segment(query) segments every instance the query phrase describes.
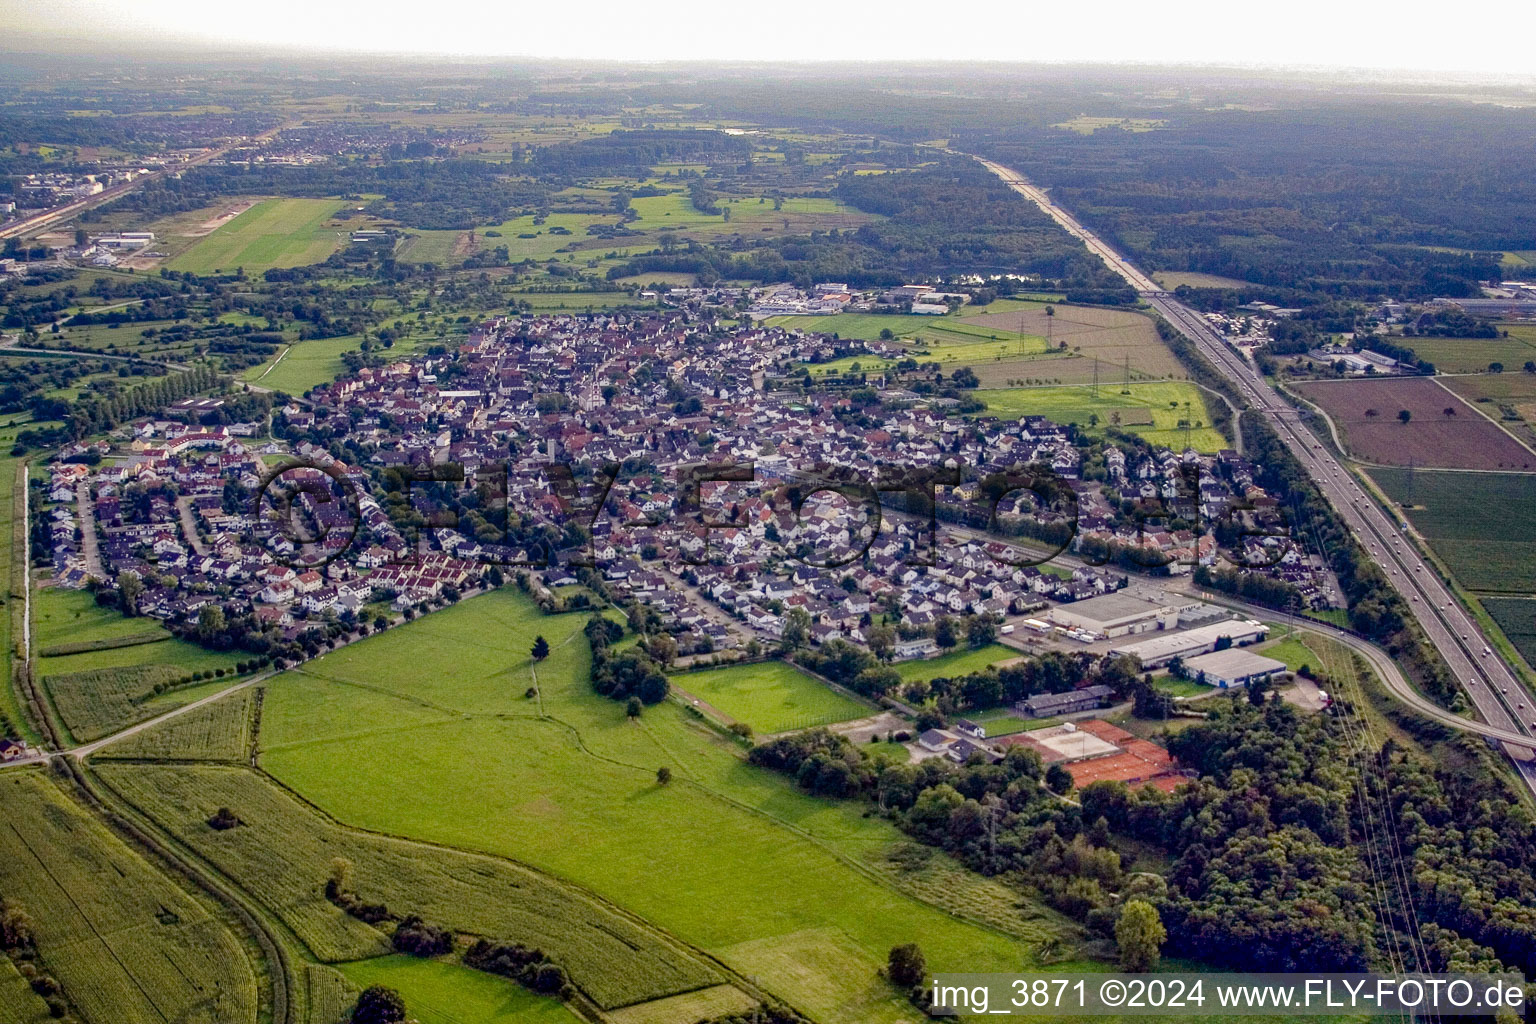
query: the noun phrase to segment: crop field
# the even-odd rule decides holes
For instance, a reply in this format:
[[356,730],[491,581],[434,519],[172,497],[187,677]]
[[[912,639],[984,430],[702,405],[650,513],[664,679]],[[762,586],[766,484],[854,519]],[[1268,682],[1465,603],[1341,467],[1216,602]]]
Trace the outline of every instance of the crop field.
[[[582,615],[541,616],[525,596],[507,590],[480,597],[323,657],[271,681],[263,710],[261,765],[345,825],[509,857],[575,882],[708,952],[829,1024],[908,1021],[911,1010],[876,973],[890,947],[920,934],[931,965],[1015,970],[1057,926],[1022,909],[1019,894],[976,901],[997,909],[987,920],[1009,935],[957,919],[912,895],[901,880],[855,866],[903,839],[893,826],[850,805],[813,800],[784,779],[746,765],[739,751],[675,702],[658,704],[629,721],[622,705],[591,693]],[[934,901],[946,907],[996,883],[957,871]],[[553,647],[550,657],[534,666],[527,651],[541,633]],[[655,779],[663,764],[674,772],[666,786]]]
[[719,985],[615,1011],[608,1016],[612,1024],[674,1024],[710,1020],[728,1013],[739,1013],[750,1010],[757,1005],[756,1001],[732,985]]
[[272,268],[294,267],[322,262],[341,245],[354,226],[333,226],[326,223],[344,204],[339,200],[283,198],[263,200],[218,228],[182,254],[167,262],[168,269],[204,274],[241,268],[253,275]]
[[756,664],[681,673],[673,677],[673,684],[737,720],[745,722],[758,733],[771,733],[831,724],[871,714],[871,709],[835,691],[789,664],[774,661]]
[[[1205,395],[1196,385],[1181,380],[1099,385],[1097,396],[1090,385],[1048,386],[998,390],[979,389],[973,395],[988,406],[983,415],[1012,418],[1038,414],[1060,424],[1076,424],[1085,430],[1115,426],[1177,451],[1189,446],[1208,454],[1229,446],[1230,441],[1212,426]],[[1187,419],[1191,424],[1188,430],[1178,425]]]
[[248,758],[255,701],[254,693],[249,688],[103,747],[96,757],[113,758],[241,762]]
[[22,904],[34,920],[40,957],[87,1019],[125,1024],[215,1024],[255,1020],[257,1007],[256,978],[239,940],[201,906],[35,772],[9,772],[0,782],[0,892]]
[[1054,316],[1046,315],[1047,303],[1007,304],[1000,302],[986,308],[987,312],[969,314],[963,306],[960,312],[963,323],[990,331],[1046,337],[1054,348],[1065,343],[1067,352],[1081,358],[1090,368],[1094,360],[1100,364],[1101,379],[1107,382],[1122,380],[1128,364],[1131,379],[1183,377],[1186,371],[1159,337],[1153,320],[1139,312],[1053,304]]
[[21,976],[8,958],[0,956],[0,1019],[10,1024],[40,1024],[52,1020],[48,1007],[44,1000],[33,991],[28,981]]
[[345,975],[328,966],[316,964],[305,964],[303,976],[306,990],[307,1024],[337,1024],[347,1019],[355,1002],[358,991]]
[[1373,469],[1369,475],[1395,501],[1412,506],[1406,514],[1457,579],[1469,589],[1482,594],[1503,595],[1536,594],[1536,475],[1444,472]]
[[1527,663],[1536,666],[1536,600],[1522,598],[1484,597],[1479,599],[1485,609]]
[[580,1019],[556,998],[534,994],[513,981],[455,964],[403,955],[395,955],[343,965],[338,969],[359,989],[378,983],[401,993],[410,1018],[422,1024],[579,1024]]
[[[1536,456],[1431,377],[1312,381],[1292,386],[1307,399],[1323,408],[1335,424],[1351,454],[1377,464],[1491,470],[1536,468]],[[1399,413],[1405,410],[1411,415],[1408,423],[1401,422]]]
[[1441,378],[1441,382],[1478,410],[1496,420],[1527,444],[1536,446],[1536,375],[1521,373],[1460,375]]
[[[505,861],[350,830],[335,824],[249,768],[116,764],[99,768],[104,781],[272,908],[318,958],[330,962],[367,958],[388,950],[380,932],[331,905],[322,894],[331,859],[342,855],[354,863],[354,888],[366,901],[383,903],[399,914],[417,913],[436,925],[542,948],[569,971],[574,983],[605,1008],[647,1001],[717,982],[717,973],[695,957],[577,889]],[[205,823],[219,807],[231,807],[243,824],[220,834]]]
[[961,648],[932,658],[899,662],[894,666],[904,682],[926,681],[938,678],[956,678],[980,671],[990,665],[1020,657],[1020,652],[997,643],[991,643],[978,648]]

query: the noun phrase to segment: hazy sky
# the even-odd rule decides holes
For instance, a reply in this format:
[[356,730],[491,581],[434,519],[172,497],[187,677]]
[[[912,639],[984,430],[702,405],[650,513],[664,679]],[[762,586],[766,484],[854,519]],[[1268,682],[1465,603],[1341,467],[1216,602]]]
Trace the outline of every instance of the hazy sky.
[[40,39],[154,42],[200,41],[224,45],[599,59],[895,60],[899,59],[1147,62],[1329,66],[1507,73],[1535,76],[1536,4],[1499,0],[1451,8],[1328,0],[1259,4],[1228,0],[1165,0],[1159,3],[1100,0],[1088,3],[990,2],[820,2],[788,0],[759,5],[730,0],[671,0],[655,4],[590,0],[569,3],[517,0],[265,0],[253,4],[217,0],[0,0],[0,25],[15,29],[34,47]]

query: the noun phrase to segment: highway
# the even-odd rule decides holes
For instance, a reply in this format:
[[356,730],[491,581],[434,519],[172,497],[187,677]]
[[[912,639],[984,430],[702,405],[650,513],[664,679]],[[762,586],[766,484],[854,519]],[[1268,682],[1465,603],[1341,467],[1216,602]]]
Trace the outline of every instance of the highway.
[[69,218],[82,211],[111,201],[152,181],[176,174],[222,156],[232,148],[264,142],[275,136],[285,126],[279,126],[250,139],[238,139],[224,146],[201,153],[183,162],[166,166],[100,192],[10,223],[0,227],[0,240],[34,234]]
[[[1536,748],[1536,700],[1493,648],[1479,626],[1433,570],[1423,564],[1403,524],[1377,504],[1353,476],[1302,424],[1298,412],[1265,380],[1248,357],[1229,346],[1201,315],[1185,306],[1050,199],[1047,194],[1007,167],[981,158],[980,162],[1077,238],[1136,289],[1146,302],[1192,341],[1219,372],[1237,385],[1255,413],[1264,416],[1385,573],[1485,722],[1504,735],[1532,736]],[[1530,757],[1532,748],[1503,744],[1527,788],[1536,796],[1536,761]]]

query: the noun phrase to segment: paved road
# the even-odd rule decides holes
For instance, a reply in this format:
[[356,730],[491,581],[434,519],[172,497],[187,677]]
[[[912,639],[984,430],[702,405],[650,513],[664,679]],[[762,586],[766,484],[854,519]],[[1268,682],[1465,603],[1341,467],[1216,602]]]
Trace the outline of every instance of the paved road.
[[79,527],[82,534],[82,554],[84,559],[86,572],[97,579],[107,578],[100,556],[93,497],[88,480],[83,479],[77,484],[76,493],[77,506],[80,513]]
[[[1383,570],[1488,725],[1507,734],[1536,738],[1536,703],[1508,665],[1496,653],[1479,626],[1434,572],[1423,567],[1404,523],[1378,506],[1346,469],[1306,430],[1297,411],[1270,385],[1247,358],[1227,345],[1200,314],[1186,307],[1053,202],[1045,192],[1023,180],[1019,174],[993,161],[980,161],[1018,193],[1030,199],[1129,282],[1154,309],[1185,333],[1221,373],[1236,383],[1257,413],[1264,416]],[[1506,746],[1526,786],[1536,795],[1536,762],[1528,758],[1530,748]]]

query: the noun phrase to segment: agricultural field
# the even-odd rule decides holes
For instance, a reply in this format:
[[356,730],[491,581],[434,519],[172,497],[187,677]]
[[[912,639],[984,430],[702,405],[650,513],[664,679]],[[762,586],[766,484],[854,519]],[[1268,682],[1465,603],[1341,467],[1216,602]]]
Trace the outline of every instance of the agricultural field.
[[[1536,468],[1536,455],[1431,377],[1405,377],[1304,382],[1291,385],[1306,399],[1320,406],[1334,423],[1351,454],[1369,462],[1392,466],[1409,465],[1457,469],[1516,470]],[[1404,424],[1399,412],[1405,411],[1412,417]]]
[[932,658],[907,661],[896,663],[895,667],[904,682],[926,681],[938,678],[956,678],[979,671],[991,665],[1021,657],[1020,652],[998,643],[990,643],[978,648],[960,648]]
[[22,977],[8,958],[0,955],[0,1019],[10,1024],[42,1024],[52,1019],[47,1003],[33,991],[26,979]]
[[738,721],[746,722],[758,733],[771,733],[831,724],[871,714],[871,708],[841,694],[785,662],[773,661],[763,663],[680,673],[671,677],[674,685]]
[[1536,666],[1536,600],[1527,598],[1481,597],[1480,601],[1484,608],[1527,663]]
[[301,266],[322,262],[344,242],[356,225],[332,221],[333,216],[344,204],[339,200],[282,198],[262,200],[222,225],[189,249],[166,263],[169,269],[204,274],[243,268],[247,274],[256,275],[268,269]]
[[1527,361],[1536,360],[1536,337],[1530,330],[1529,325],[1501,324],[1500,329],[1509,331],[1509,337],[1489,338],[1450,338],[1428,337],[1396,338],[1392,340],[1411,348],[1419,357],[1430,361],[1440,373],[1479,373],[1489,370],[1490,364],[1499,363],[1508,372],[1518,372]]
[[1152,274],[1153,279],[1165,289],[1173,290],[1181,286],[1187,286],[1193,288],[1229,288],[1233,289],[1251,287],[1250,283],[1238,279],[1199,272],[1177,271],[1159,271]]
[[272,361],[248,369],[241,374],[241,379],[253,384],[294,395],[302,395],[313,387],[332,382],[348,373],[341,357],[343,353],[358,350],[361,338],[355,335],[296,342],[282,349]]
[[1498,374],[1457,375],[1440,378],[1442,383],[1484,414],[1498,421],[1528,445],[1536,445],[1536,375],[1509,372]]
[[[1061,382],[1091,381],[1096,366],[1100,381],[1111,382],[1182,378],[1188,373],[1159,337],[1153,319],[1134,311],[1062,305],[1039,302],[1019,303],[999,301],[970,316],[964,306],[960,312],[963,323],[990,331],[1047,337],[1050,347],[1058,349],[1065,343],[1065,353],[1071,358],[1052,363],[1044,372]],[[978,367],[984,386],[996,386],[996,372],[989,376]],[[1054,315],[1045,313],[1048,304]]]
[[402,996],[410,1018],[421,1024],[579,1024],[580,1019],[555,998],[535,994],[512,981],[456,964],[401,955],[394,955],[340,966],[341,973],[359,989],[378,984],[396,990]]
[[[1194,384],[1182,380],[1099,385],[1096,395],[1091,385],[1042,386],[999,390],[979,389],[972,394],[988,406],[983,415],[1012,418],[1038,414],[1062,425],[1075,424],[1086,430],[1114,426],[1176,451],[1188,446],[1209,454],[1229,446],[1230,441],[1211,425],[1211,417],[1204,393]],[[1180,425],[1188,420],[1189,430]]]
[[105,746],[96,756],[107,758],[201,761],[242,762],[249,758],[256,697],[252,690],[246,689]]
[[17,771],[0,778],[0,891],[26,908],[34,921],[41,960],[87,1019],[122,1024],[223,1024],[257,1019],[257,979],[240,940],[206,910],[97,821],[69,800],[38,771]]
[[[647,1002],[721,981],[717,972],[695,956],[574,887],[505,861],[351,830],[330,821],[249,768],[109,763],[97,769],[107,785],[186,843],[281,917],[316,958],[329,962],[365,959],[388,951],[383,933],[344,913],[323,897],[332,858],[343,855],[354,864],[353,887],[365,901],[383,903],[400,915],[415,913],[438,926],[541,948],[568,971],[574,983],[603,1008]],[[208,827],[205,820],[221,807],[233,809],[243,824],[222,834]],[[496,893],[516,893],[516,898],[497,898]]]
[[1536,594],[1536,475],[1417,471],[1383,468],[1370,470],[1371,477],[1392,500],[1407,506],[1406,515],[1462,585],[1478,594],[1505,596]]
[[[154,620],[122,617],[117,611],[97,607],[87,594],[40,588],[35,594],[38,654],[37,673],[59,718],[76,742],[90,741],[189,702],[232,683],[237,676],[236,663],[244,657],[236,652],[213,652],[165,634],[163,638],[149,640],[159,626]],[[205,673],[207,680],[181,686],[186,677],[196,673]],[[157,695],[155,687],[175,687]]]
[[[919,935],[931,965],[1007,970],[1032,961],[1035,944],[1065,927],[996,883],[955,870],[930,898],[938,904],[986,906],[990,929],[971,924],[917,898],[899,873],[866,867],[903,838],[887,821],[863,817],[860,808],[806,798],[781,777],[746,766],[739,751],[676,702],[657,704],[630,721],[622,705],[591,693],[582,615],[541,616],[525,596],[506,589],[475,599],[316,660],[269,682],[263,711],[260,764],[265,770],[347,826],[509,857],[587,888],[713,955],[828,1024],[908,1021],[911,1009],[876,973],[890,947]],[[527,651],[541,633],[553,652],[535,667]],[[670,784],[657,783],[659,766],[673,770]]]

